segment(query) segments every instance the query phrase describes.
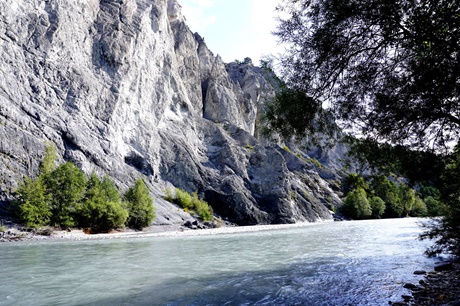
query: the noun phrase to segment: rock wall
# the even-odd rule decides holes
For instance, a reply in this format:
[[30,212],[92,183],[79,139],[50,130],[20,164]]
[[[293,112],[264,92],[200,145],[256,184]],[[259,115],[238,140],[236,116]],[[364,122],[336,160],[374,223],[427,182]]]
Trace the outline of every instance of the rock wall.
[[46,142],[50,141],[56,145],[61,160],[72,160],[87,173],[94,171],[111,176],[123,191],[138,177],[143,177],[156,197],[157,224],[179,223],[192,217],[175,206],[160,199],[167,185],[197,192],[209,202],[217,214],[239,224],[291,223],[332,218],[329,209],[341,205],[332,180],[325,181],[305,155],[293,155],[276,144],[263,145],[256,137],[258,112],[264,99],[274,94],[259,68],[246,64],[225,64],[207,48],[203,38],[188,29],[176,0],[5,0],[0,3],[0,182],[0,199],[6,203],[22,177],[36,175]]

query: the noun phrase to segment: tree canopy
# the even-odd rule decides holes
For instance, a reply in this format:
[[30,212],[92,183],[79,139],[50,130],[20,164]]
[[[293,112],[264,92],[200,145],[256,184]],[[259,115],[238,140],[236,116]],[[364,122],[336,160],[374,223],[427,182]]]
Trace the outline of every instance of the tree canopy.
[[[460,129],[460,2],[455,0],[428,1],[408,0],[289,0],[278,8],[289,16],[281,20],[276,35],[289,46],[288,52],[281,59],[283,77],[290,88],[300,91],[328,106],[345,126],[358,128],[367,135],[397,143],[439,148],[452,140],[458,140]],[[306,118],[311,118],[309,111],[316,110],[306,105],[304,112]]]

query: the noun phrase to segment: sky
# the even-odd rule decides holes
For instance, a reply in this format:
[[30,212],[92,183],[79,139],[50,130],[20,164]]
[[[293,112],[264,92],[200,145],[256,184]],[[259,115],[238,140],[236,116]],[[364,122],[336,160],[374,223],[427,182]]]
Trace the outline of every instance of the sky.
[[275,9],[280,0],[177,0],[182,7],[182,12],[186,19],[187,24],[193,32],[197,32],[203,37],[208,47],[215,55],[219,54],[225,63],[237,60],[243,61],[245,57],[250,57],[255,65],[259,64],[260,58],[266,55],[276,55],[282,52],[282,48],[277,42],[277,38],[270,33],[275,30],[277,25]]

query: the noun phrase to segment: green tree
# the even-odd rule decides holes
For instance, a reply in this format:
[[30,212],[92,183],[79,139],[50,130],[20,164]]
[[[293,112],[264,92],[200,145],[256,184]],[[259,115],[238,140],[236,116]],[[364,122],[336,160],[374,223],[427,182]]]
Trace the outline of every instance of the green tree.
[[85,194],[87,179],[83,172],[71,162],[66,162],[51,172],[44,180],[45,185],[48,193],[51,197],[50,207],[52,212],[51,224],[58,227],[64,228],[71,227],[76,225],[75,216],[77,209]]
[[[409,143],[423,147],[433,144],[437,148],[452,139],[457,139],[460,131],[460,106],[458,99],[460,92],[460,59],[457,55],[460,51],[460,4],[456,1],[361,0],[304,0],[286,1],[278,8],[289,16],[281,20],[276,35],[290,48],[281,59],[284,79],[291,89],[302,92],[320,102],[327,101],[330,108],[343,123],[361,129],[364,134],[371,135],[394,142]],[[316,112],[308,103],[303,108],[306,120],[312,119],[311,111]],[[294,104],[296,111],[303,109]]]
[[433,217],[437,217],[443,215],[446,209],[442,202],[438,200],[431,196],[429,196],[424,199],[424,202],[426,206],[427,211],[427,215]]
[[403,209],[403,213],[402,216],[408,216],[411,212],[413,208],[414,204],[416,200],[415,191],[404,184],[400,184],[399,187],[399,197],[401,205]]
[[127,223],[129,227],[137,229],[141,229],[145,227],[149,226],[155,217],[155,213],[153,205],[153,200],[149,193],[149,191],[146,186],[142,179],[138,179],[133,186],[129,188],[125,194],[124,198],[127,203],[128,211],[129,214]]
[[41,178],[34,180],[29,178],[25,178],[23,183],[20,186],[17,191],[19,197],[18,201],[19,215],[20,220],[25,223],[27,227],[38,228],[49,224],[52,214],[50,208],[50,197],[47,193],[46,189]]
[[342,207],[342,211],[344,214],[346,216],[353,219],[367,219],[372,215],[372,211],[369,202],[367,198],[366,193],[362,188],[357,188],[349,193],[344,200],[344,204]]
[[374,176],[372,180],[371,184],[373,188],[375,195],[381,198],[385,203],[386,207],[384,217],[401,217],[404,211],[404,207],[400,200],[398,187],[395,182],[391,181],[386,177],[382,175],[378,176]]
[[386,208],[385,203],[380,197],[376,196],[374,196],[369,200],[369,204],[371,208],[372,212],[372,218],[378,219],[382,217],[384,213]]
[[53,143],[49,143],[46,145],[44,157],[41,162],[39,167],[40,173],[41,175],[45,175],[50,173],[56,168],[56,164],[57,154],[56,149]]
[[77,218],[79,226],[86,228],[90,228],[92,233],[103,232],[107,232],[113,229],[123,227],[128,217],[128,213],[126,209],[124,209],[120,196],[113,182],[107,176],[101,182],[95,173],[93,173],[88,182],[84,199],[78,207],[77,212]]
[[367,181],[361,175],[354,173],[349,173],[345,178],[342,184],[342,188],[345,194],[346,194],[350,191],[359,188],[361,188],[366,191],[366,192],[370,190],[370,187]]
[[441,191],[441,200],[447,205],[448,209],[445,210],[443,218],[434,220],[432,224],[428,226],[428,231],[423,234],[421,238],[426,238],[435,239],[436,243],[426,252],[430,255],[435,255],[445,252],[460,256],[460,175],[460,144],[457,144],[443,175],[443,187]]
[[417,196],[415,199],[411,213],[411,216],[419,217],[423,217],[427,216],[428,213],[426,204],[425,203],[421,198]]

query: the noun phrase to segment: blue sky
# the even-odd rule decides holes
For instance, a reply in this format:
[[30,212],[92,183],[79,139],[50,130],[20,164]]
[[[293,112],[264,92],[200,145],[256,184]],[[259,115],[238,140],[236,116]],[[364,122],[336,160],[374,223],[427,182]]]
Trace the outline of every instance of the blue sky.
[[186,22],[193,32],[197,32],[203,37],[210,50],[215,54],[220,54],[225,62],[230,62],[237,59],[242,61],[245,57],[249,57],[253,60],[254,64],[258,64],[260,59],[263,55],[276,54],[282,52],[282,48],[277,43],[277,38],[270,33],[275,30],[277,23],[275,19],[277,15],[275,8],[280,0],[177,0],[182,7],[182,12],[186,19]]

